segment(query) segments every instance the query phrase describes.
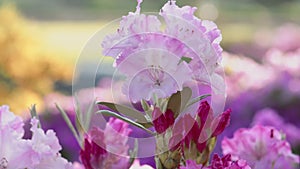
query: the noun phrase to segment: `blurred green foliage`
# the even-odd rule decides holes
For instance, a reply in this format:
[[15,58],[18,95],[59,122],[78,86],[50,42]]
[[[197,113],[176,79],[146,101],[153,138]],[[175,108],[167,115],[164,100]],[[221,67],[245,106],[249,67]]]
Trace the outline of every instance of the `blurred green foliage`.
[[[2,3],[7,1],[14,2],[22,13],[26,16],[32,19],[45,20],[100,20],[110,20],[126,14],[130,11],[135,11],[136,0],[20,0],[0,0]],[[246,22],[259,20],[272,19],[276,20],[276,22],[285,22],[287,21],[300,23],[298,16],[300,9],[300,0],[242,0],[244,1],[236,0],[177,0],[178,5],[191,5],[199,7],[203,4],[208,3],[212,3],[217,6],[220,15],[218,19],[224,21],[230,21],[237,22],[246,21]],[[144,12],[158,12],[158,9],[168,0],[144,0],[143,4],[142,4]],[[271,16],[271,18],[266,18],[266,16]]]

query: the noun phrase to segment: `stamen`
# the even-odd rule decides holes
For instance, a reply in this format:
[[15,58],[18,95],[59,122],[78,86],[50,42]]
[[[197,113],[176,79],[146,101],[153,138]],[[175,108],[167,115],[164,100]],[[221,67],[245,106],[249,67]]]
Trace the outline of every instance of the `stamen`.
[[136,13],[138,13],[139,15],[141,8],[141,2],[142,4],[143,0],[137,0],[138,3],[136,7]]
[[271,132],[270,137],[273,138],[274,136],[274,129],[271,129]]
[[169,4],[172,5],[174,1],[175,4],[176,0],[169,0]]
[[164,72],[160,66],[157,66],[151,65],[148,69],[149,76],[152,81],[154,82],[154,85],[160,86],[163,80],[164,76]]
[[8,167],[8,162],[6,158],[2,158],[0,161],[0,169],[7,169]]

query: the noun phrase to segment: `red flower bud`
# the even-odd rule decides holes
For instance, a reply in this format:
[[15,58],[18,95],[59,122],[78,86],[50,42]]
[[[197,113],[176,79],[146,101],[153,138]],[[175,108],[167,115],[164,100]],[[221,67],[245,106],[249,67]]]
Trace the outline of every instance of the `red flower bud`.
[[214,131],[212,135],[212,136],[216,136],[222,133],[227,126],[229,125],[230,119],[231,109],[229,109],[227,110],[218,116],[218,118],[216,118],[215,123],[218,123],[217,126]]
[[163,114],[159,108],[155,107],[152,113],[152,119],[154,126],[155,130],[159,133],[162,133],[166,131],[169,127],[173,125],[175,120],[174,115],[174,113],[169,109]]

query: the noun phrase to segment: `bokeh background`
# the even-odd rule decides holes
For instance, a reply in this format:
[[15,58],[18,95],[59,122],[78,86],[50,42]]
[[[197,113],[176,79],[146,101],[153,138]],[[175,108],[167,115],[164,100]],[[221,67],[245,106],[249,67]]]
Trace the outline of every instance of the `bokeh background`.
[[[29,117],[28,107],[32,104],[36,104],[44,129],[53,128],[57,133],[63,148],[63,155],[72,161],[78,161],[78,146],[57,110],[55,109],[54,102],[59,102],[73,120],[74,118],[74,100],[72,96],[72,83],[73,73],[77,59],[86,43],[93,34],[110,21],[135,10],[136,0],[90,0],[86,1],[78,0],[53,0],[49,1],[37,0],[0,0],[0,104],[9,104],[12,111],[25,117]],[[177,0],[178,5],[192,5],[198,7],[196,15],[203,19],[207,19],[215,21],[221,30],[223,35],[222,45],[224,49],[223,62],[225,70],[228,94],[226,106],[232,108],[233,112],[230,126],[221,137],[231,137],[233,132],[240,127],[248,127],[258,123],[275,126],[286,133],[287,139],[291,142],[294,152],[300,154],[300,22],[299,14],[300,8],[300,0],[243,0]],[[110,79],[99,72],[99,76],[96,89],[98,98],[108,101],[113,100],[108,86]],[[142,7],[143,12],[157,12],[167,0],[144,0]],[[77,95],[85,101],[82,110],[93,101],[87,96],[95,91],[90,89],[84,89]],[[215,151],[220,151],[219,142]],[[124,102],[120,96],[117,102]],[[86,66],[92,63],[87,59]],[[106,65],[111,66],[109,60]],[[98,56],[101,58],[101,51]]]

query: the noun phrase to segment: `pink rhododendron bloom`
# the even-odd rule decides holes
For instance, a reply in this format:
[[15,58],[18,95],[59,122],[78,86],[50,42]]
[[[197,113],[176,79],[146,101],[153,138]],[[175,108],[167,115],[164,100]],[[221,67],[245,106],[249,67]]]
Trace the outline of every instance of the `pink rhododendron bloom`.
[[197,164],[195,161],[191,160],[187,160],[186,162],[186,166],[181,166],[180,169],[252,169],[246,164],[248,163],[244,160],[232,161],[231,159],[231,155],[228,154],[221,158],[216,154],[214,154],[210,165],[208,166],[202,166],[201,164]]
[[86,169],[95,169],[99,168],[112,169],[119,169],[128,168],[129,166],[128,148],[129,148],[127,144],[128,136],[131,131],[132,130],[128,128],[128,124],[118,119],[110,118],[106,126],[105,131],[98,128],[94,128],[85,136],[84,143],[84,147],[80,153],[80,158],[83,164]]
[[286,52],[288,51],[292,51],[296,50],[300,48],[300,28],[298,25],[289,23],[278,28],[275,33],[276,35],[277,36],[272,36],[273,43],[272,45],[276,48],[282,51]]
[[31,119],[31,124],[32,138],[27,140],[22,138],[24,134],[23,123],[22,119],[10,112],[8,106],[1,106],[0,109],[0,169],[22,169],[26,168],[29,169],[50,169],[54,168],[61,169],[71,169],[72,165],[68,163],[66,159],[62,158],[59,152],[62,149],[55,134],[53,130],[49,130],[45,133],[41,128],[38,128],[39,121],[35,118]]
[[172,94],[182,89],[184,83],[191,80],[191,71],[188,67],[186,63],[179,63],[181,58],[174,55],[167,51],[152,49],[140,51],[132,54],[119,64],[119,69],[127,75],[127,79],[126,83],[123,88],[123,91],[128,95],[132,102],[137,102],[143,99],[149,100],[155,95],[159,98],[164,98],[168,97]]
[[179,91],[190,81],[194,81],[208,85],[211,85],[214,92],[224,94],[225,90],[225,85],[220,68],[221,54],[222,50],[219,44],[222,38],[220,32],[214,23],[209,21],[202,21],[194,15],[196,8],[188,6],[178,7],[174,1],[170,0],[161,9],[160,14],[165,21],[166,27],[162,29],[160,20],[156,16],[140,14],[140,5],[142,1],[138,1],[137,12],[130,13],[122,18],[119,29],[115,34],[107,36],[102,43],[103,51],[103,55],[115,58],[115,67],[128,77],[124,86],[123,91],[130,99],[133,102],[137,102],[142,99],[149,100],[155,95],[160,98],[166,98]]
[[234,133],[234,137],[230,139],[226,137],[222,142],[222,148],[224,154],[231,154],[233,160],[237,160],[242,159],[246,160],[249,165],[253,169],[264,169],[269,168],[280,169],[284,168],[291,169],[295,167],[295,165],[299,165],[299,156],[293,154],[291,150],[290,144],[284,139],[282,133],[281,133],[273,127],[263,126],[257,125],[252,128],[248,129],[240,129]]
[[300,130],[300,128],[295,125],[291,123],[286,122],[275,110],[268,108],[266,108],[261,110],[256,113],[253,119],[253,125],[259,125],[272,126],[276,128],[278,130],[282,130],[286,135],[286,139],[293,145],[297,146],[298,143],[299,145],[300,139],[300,134],[299,136]]
[[300,64],[300,56],[299,58],[300,53],[300,49],[296,50],[292,52],[283,52],[277,49],[270,49],[266,54],[265,58],[264,59],[264,63],[271,66],[273,68],[273,72],[274,74],[278,74],[280,72],[285,71],[298,78],[299,78]]

